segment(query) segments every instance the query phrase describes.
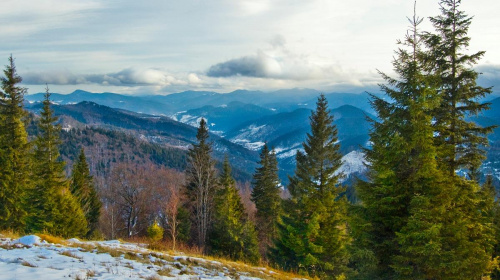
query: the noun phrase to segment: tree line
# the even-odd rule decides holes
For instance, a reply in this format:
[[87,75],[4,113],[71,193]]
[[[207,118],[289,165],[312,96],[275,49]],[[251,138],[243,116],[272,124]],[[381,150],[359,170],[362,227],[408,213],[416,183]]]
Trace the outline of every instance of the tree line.
[[423,20],[414,14],[409,20],[410,28],[399,43],[392,62],[396,77],[380,72],[385,82],[381,87],[385,98],[371,95],[371,103],[379,119],[371,120],[370,147],[365,149],[368,170],[368,180],[358,180],[354,188],[359,200],[351,203],[347,199],[341,170],[342,160],[336,129],[325,97],[321,94],[310,117],[311,130],[296,157],[296,169],[287,188],[280,185],[276,155],[273,149],[264,144],[250,187],[243,188],[231,175],[230,159],[226,157],[220,171],[216,167],[206,121],[200,120],[195,143],[188,149],[186,171],[180,172],[148,164],[121,163],[111,166],[109,177],[98,183],[98,196],[82,149],[68,180],[64,174],[64,163],[59,160],[59,126],[51,111],[48,89],[39,121],[39,133],[34,140],[28,141],[24,122],[26,115],[22,105],[25,89],[16,85],[22,80],[16,73],[12,56],[4,72],[0,103],[0,228],[31,232],[45,231],[64,236],[91,236],[97,232],[108,238],[144,236],[161,225],[173,249],[182,244],[194,246],[204,253],[254,263],[264,262],[276,267],[323,279],[500,279],[498,268],[500,245],[500,206],[490,179],[480,184],[479,168],[485,157],[484,147],[488,144],[487,136],[494,127],[481,127],[466,118],[488,109],[488,104],[479,101],[492,91],[476,84],[479,73],[472,68],[485,53],[466,54],[470,39],[467,35],[472,19],[460,10],[461,0],[440,0],[440,15],[430,18],[435,32],[421,31],[419,27]]
[[38,132],[32,141],[28,141],[26,127],[28,120],[28,115],[23,106],[26,89],[18,85],[23,79],[17,74],[13,57],[10,55],[8,64],[1,79],[2,87],[0,94],[0,164],[1,168],[0,179],[0,229],[7,229],[22,232],[44,232],[66,237],[74,236],[89,237],[95,233],[100,213],[101,203],[92,182],[83,149],[73,167],[70,178],[66,178],[64,170],[65,164],[60,160],[59,151],[61,128],[50,107],[50,94],[47,87],[39,119],[37,120]]

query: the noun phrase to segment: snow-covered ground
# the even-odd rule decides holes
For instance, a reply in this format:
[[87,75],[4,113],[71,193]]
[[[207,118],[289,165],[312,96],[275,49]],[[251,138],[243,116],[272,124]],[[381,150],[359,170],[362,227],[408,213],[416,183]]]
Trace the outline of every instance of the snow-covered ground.
[[64,241],[64,245],[49,243],[34,235],[24,237],[14,240],[0,236],[0,279],[4,280],[25,279],[96,279],[146,279],[150,280],[167,279],[249,279],[271,278],[277,273],[265,268],[257,268],[230,262],[222,262],[187,256],[180,254],[171,255],[146,249],[145,245],[116,241],[87,241],[83,242],[76,239],[71,239]]

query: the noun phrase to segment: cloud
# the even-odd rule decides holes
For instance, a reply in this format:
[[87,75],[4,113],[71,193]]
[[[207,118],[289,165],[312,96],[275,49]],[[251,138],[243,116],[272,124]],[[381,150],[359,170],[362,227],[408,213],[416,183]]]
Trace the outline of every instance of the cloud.
[[340,83],[347,83],[361,84],[356,72],[352,70],[347,71],[337,64],[326,64],[319,62],[306,54],[298,54],[291,51],[286,47],[286,41],[283,36],[277,35],[269,41],[271,48],[264,50],[258,50],[255,55],[250,55],[232,59],[210,66],[206,73],[206,76],[216,78],[243,77],[270,79],[276,79],[290,81],[310,81],[314,80],[318,81],[327,79],[333,82]]
[[0,31],[0,35],[17,36],[26,36],[45,29],[60,29],[66,27],[75,26],[81,23],[81,20],[86,18],[90,14],[103,8],[103,6],[100,2],[92,0],[59,0],[29,1],[31,2],[12,0],[3,0],[2,7],[0,10],[0,15],[3,27]]
[[288,50],[285,46],[286,42],[283,36],[277,35],[270,41],[271,49],[265,50],[258,50],[255,55],[249,55],[229,60],[210,66],[206,74],[209,77],[226,77],[239,76],[259,78],[281,79],[288,80],[307,80],[324,78],[333,74],[338,75],[342,73],[340,67],[328,66],[321,66],[310,61],[309,56],[302,54],[296,54]]
[[247,56],[235,59],[234,59],[211,66],[207,72],[207,76],[212,77],[227,77],[239,75],[243,76],[254,77],[266,77],[270,74],[267,70],[267,68],[271,68],[272,64],[279,67],[279,65],[272,59],[268,57],[261,53],[256,56]]
[[23,74],[23,83],[30,85],[50,84],[53,85],[68,85],[91,84],[109,85],[118,86],[158,86],[183,85],[187,85],[191,81],[195,80],[194,77],[184,79],[175,77],[167,72],[157,69],[140,69],[128,68],[115,73],[76,75],[68,71],[31,72]]

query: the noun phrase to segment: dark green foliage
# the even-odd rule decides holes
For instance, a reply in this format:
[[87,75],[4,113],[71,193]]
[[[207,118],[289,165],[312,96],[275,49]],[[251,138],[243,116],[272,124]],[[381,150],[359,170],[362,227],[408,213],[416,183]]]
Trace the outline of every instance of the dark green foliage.
[[494,234],[495,234],[494,239],[493,256],[493,260],[496,261],[497,266],[494,270],[491,276],[492,279],[500,279],[500,267],[498,267],[498,262],[500,262],[500,202],[496,191],[494,187],[493,178],[491,175],[488,175],[484,184],[481,192],[486,205],[489,205],[488,200],[490,200],[492,206],[490,210],[485,212],[485,218],[490,220],[493,224]]
[[[460,10],[461,0],[440,0],[441,14],[430,19],[435,28],[436,34],[426,34],[426,42],[430,52],[428,56],[429,68],[439,79],[439,92],[442,99],[440,105],[434,112],[435,120],[435,129],[438,133],[435,139],[439,162],[442,167],[443,172],[447,172],[454,187],[453,195],[454,207],[453,211],[448,211],[449,218],[460,222],[448,228],[452,237],[450,247],[454,249],[455,253],[450,260],[450,266],[458,273],[471,279],[483,274],[489,270],[492,250],[493,229],[491,224],[491,220],[485,219],[483,214],[489,212],[492,207],[492,201],[483,195],[477,182],[479,178],[478,169],[485,157],[484,147],[488,145],[486,135],[492,131],[493,127],[482,127],[466,118],[476,115],[489,108],[489,103],[480,103],[480,99],[491,93],[491,88],[485,88],[477,85],[477,80],[479,73],[472,68],[484,55],[484,51],[466,55],[471,40],[467,33],[473,19]],[[458,176],[457,171],[465,172],[467,176]],[[460,264],[451,264],[452,260]]]
[[50,107],[50,94],[47,88],[40,119],[38,124],[39,130],[39,134],[34,141],[35,145],[33,171],[34,169],[34,189],[30,194],[30,214],[28,226],[29,231],[38,232],[46,231],[51,234],[60,235],[67,237],[72,236],[83,236],[87,233],[86,229],[87,225],[84,214],[78,202],[68,189],[68,182],[65,177],[64,170],[65,163],[60,158],[58,147],[61,142],[59,135],[61,130],[60,125],[56,124],[58,118],[53,116],[53,112]]
[[489,108],[489,103],[479,103],[481,98],[491,93],[491,88],[485,88],[477,85],[476,81],[479,74],[472,68],[483,56],[485,52],[481,51],[473,54],[465,54],[469,47],[470,39],[467,35],[472,19],[459,9],[461,0],[440,0],[441,14],[430,19],[437,33],[427,33],[425,37],[427,45],[430,50],[428,57],[428,66],[440,79],[439,93],[442,99],[441,105],[435,110],[435,128],[439,133],[436,142],[439,148],[439,154],[440,162],[446,166],[452,176],[458,168],[470,172],[477,170],[485,158],[483,147],[489,144],[485,135],[491,132],[493,127],[481,127],[470,121],[466,121],[466,117],[476,115]]
[[25,228],[26,208],[26,195],[31,186],[30,174],[30,168],[29,145],[25,125],[25,119],[27,114],[23,107],[24,96],[26,89],[18,85],[23,79],[17,74],[14,59],[10,55],[9,62],[4,71],[5,77],[1,77],[2,87],[2,91],[0,91],[0,166],[1,170],[0,175],[0,229],[10,229],[22,232]]
[[[491,201],[479,195],[478,183],[456,176],[454,170],[450,175],[449,166],[440,163],[441,146],[436,144],[434,121],[439,117],[433,117],[442,105],[443,93],[438,90],[442,87],[442,80],[432,72],[426,73],[428,54],[421,49],[422,38],[417,28],[421,21],[414,16],[410,21],[412,26],[397,52],[393,63],[398,79],[382,74],[387,83],[381,86],[389,101],[373,96],[372,103],[381,121],[373,122],[373,130],[371,134],[372,149],[365,151],[371,166],[370,181],[358,184],[358,192],[362,203],[353,209],[360,217],[355,228],[358,248],[364,253],[365,260],[374,257],[377,266],[369,272],[362,266],[359,276],[374,279],[479,279],[488,273],[491,255],[492,228],[486,214],[490,208]],[[353,260],[356,265],[363,266],[361,261]]]
[[88,230],[87,225],[84,214],[78,202],[68,189],[67,187],[63,188],[60,188],[57,196],[56,197],[57,210],[58,210],[57,216],[55,216],[56,226],[52,228],[52,230],[48,231],[49,233],[67,238],[74,237],[85,237]]
[[194,229],[196,233],[195,239],[199,247],[205,250],[207,235],[209,231],[213,214],[213,197],[214,199],[217,184],[216,179],[215,161],[211,158],[212,146],[208,141],[209,135],[206,121],[202,119],[196,136],[198,141],[188,152],[188,166],[186,171],[187,181],[187,196],[191,203],[192,217],[194,224]]
[[278,174],[278,169],[276,155],[274,152],[269,150],[267,144],[265,144],[261,152],[259,166],[257,169],[253,177],[253,187],[251,197],[251,199],[255,204],[257,210],[256,214],[256,218],[259,240],[261,247],[261,254],[265,256],[274,239],[277,238],[278,231],[277,227],[282,213],[281,208],[280,186]]
[[337,172],[341,164],[341,156],[337,142],[337,131],[333,123],[333,118],[329,113],[327,102],[322,94],[318,99],[316,109],[310,117],[311,131],[303,145],[305,152],[298,152],[296,157],[297,165],[295,176],[291,178],[289,187],[291,199],[285,203],[283,222],[279,229],[280,238],[276,243],[276,247],[272,251],[272,255],[278,266],[291,270],[296,270],[314,277],[329,278],[342,277],[347,271],[347,265],[349,258],[347,247],[350,241],[347,226],[347,199],[341,194],[346,189],[339,186],[339,178],[344,175]]
[[97,230],[101,208],[102,204],[97,193],[85,156],[84,149],[82,148],[78,157],[73,166],[73,170],[71,176],[70,190],[80,204],[86,219],[88,230],[86,236],[89,237],[93,235]]
[[[358,185],[358,193],[362,201],[358,213],[364,216],[365,221],[357,221],[366,224],[364,236],[366,240],[358,241],[372,251],[378,262],[377,270],[372,272],[372,277],[389,278],[404,275],[408,277],[422,277],[422,275],[414,275],[414,267],[407,267],[413,256],[415,269],[425,275],[425,266],[421,262],[431,254],[439,252],[436,247],[441,246],[433,234],[439,234],[439,221],[430,206],[443,207],[448,201],[433,201],[442,191],[443,184],[437,169],[433,144],[432,116],[430,112],[438,105],[439,99],[431,78],[422,73],[420,39],[417,27],[421,21],[414,17],[411,22],[413,28],[408,34],[398,50],[393,64],[399,79],[392,78],[382,73],[387,85],[380,86],[390,99],[390,102],[373,96],[372,103],[380,118],[380,122],[373,121],[373,130],[371,134],[372,148],[366,151],[367,159],[371,164],[370,182],[363,182]],[[436,246],[425,252],[416,247],[432,244]],[[433,225],[436,232],[427,232]]]
[[177,229],[177,240],[181,242],[187,243],[188,242],[190,238],[191,228],[190,213],[187,211],[185,207],[181,206],[178,209],[177,216],[177,220],[179,223]]
[[219,179],[219,188],[216,193],[214,207],[214,222],[210,234],[209,245],[210,243],[210,251],[215,255],[228,257],[234,260],[245,260],[253,263],[257,263],[259,258],[257,234],[252,223],[246,221],[244,208],[234,180],[231,175],[231,170],[227,157],[223,165],[223,169]]

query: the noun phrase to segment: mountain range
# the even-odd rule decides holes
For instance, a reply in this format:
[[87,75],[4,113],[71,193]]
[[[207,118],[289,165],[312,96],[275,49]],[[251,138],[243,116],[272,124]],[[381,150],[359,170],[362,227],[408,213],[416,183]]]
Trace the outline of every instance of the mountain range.
[[[225,94],[202,91],[189,91],[162,96],[130,96],[111,93],[94,93],[78,90],[68,95],[52,94],[51,98],[56,105],[53,110],[60,116],[66,129],[83,125],[123,131],[149,142],[161,145],[185,150],[196,141],[196,129],[201,118],[206,118],[214,145],[214,156],[220,160],[227,154],[234,167],[244,173],[252,174],[257,165],[258,153],[265,142],[276,151],[279,162],[281,179],[286,184],[295,167],[295,153],[302,148],[301,144],[309,131],[309,118],[320,92],[309,89],[291,89],[268,93],[257,91],[240,90]],[[358,162],[363,160],[361,149],[369,146],[370,119],[377,120],[370,106],[368,93],[355,94],[349,93],[325,93],[337,128],[342,153],[346,155],[344,171],[350,175],[360,176],[366,167]],[[494,174],[500,178],[500,152],[500,133],[496,131],[490,137],[491,147],[488,151],[488,159],[485,165],[485,172]],[[483,126],[500,125],[500,97],[490,100],[492,109],[478,116],[469,117]],[[27,108],[35,112],[39,109],[43,94],[26,95]]]

